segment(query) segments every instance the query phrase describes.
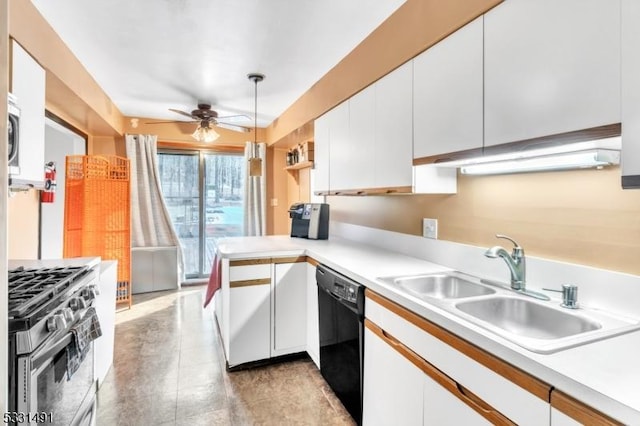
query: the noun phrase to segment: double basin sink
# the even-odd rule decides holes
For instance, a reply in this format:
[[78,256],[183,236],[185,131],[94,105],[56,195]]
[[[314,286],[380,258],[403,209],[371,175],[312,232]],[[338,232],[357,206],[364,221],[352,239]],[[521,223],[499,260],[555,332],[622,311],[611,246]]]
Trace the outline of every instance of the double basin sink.
[[635,330],[640,328],[640,322],[596,310],[582,309],[573,310],[560,307],[558,303],[553,301],[539,301],[517,292],[459,272],[447,272],[398,277],[387,277],[379,279],[403,293],[416,297],[425,303],[440,308],[529,350],[540,353],[550,353]]

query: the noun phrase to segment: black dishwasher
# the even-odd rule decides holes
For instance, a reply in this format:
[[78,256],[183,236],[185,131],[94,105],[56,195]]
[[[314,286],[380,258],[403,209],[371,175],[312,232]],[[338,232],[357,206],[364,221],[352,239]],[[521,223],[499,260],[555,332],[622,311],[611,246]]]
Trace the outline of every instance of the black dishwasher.
[[318,306],[319,310],[320,368],[321,374],[356,422],[360,425],[362,416],[362,395],[363,381],[364,291],[365,287],[323,265],[318,265],[316,269],[316,279],[318,287]]

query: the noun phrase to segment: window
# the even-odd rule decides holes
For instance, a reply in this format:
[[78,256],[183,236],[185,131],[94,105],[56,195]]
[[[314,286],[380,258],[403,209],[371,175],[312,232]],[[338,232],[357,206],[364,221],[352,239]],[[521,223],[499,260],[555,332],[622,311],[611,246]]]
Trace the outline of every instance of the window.
[[213,239],[218,237],[237,236],[243,235],[244,211],[244,187],[245,163],[243,155],[200,151],[161,151],[158,155],[158,159],[161,188],[175,229],[180,240],[185,260],[185,273],[187,278],[205,277],[211,272],[214,249]]

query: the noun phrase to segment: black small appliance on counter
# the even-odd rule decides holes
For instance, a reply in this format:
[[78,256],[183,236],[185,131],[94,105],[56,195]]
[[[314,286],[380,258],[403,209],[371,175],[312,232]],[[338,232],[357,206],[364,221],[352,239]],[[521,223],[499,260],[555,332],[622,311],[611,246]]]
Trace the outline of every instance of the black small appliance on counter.
[[329,205],[325,203],[294,203],[289,210],[289,215],[292,220],[291,227],[291,237],[296,237],[312,239],[328,239],[329,229]]

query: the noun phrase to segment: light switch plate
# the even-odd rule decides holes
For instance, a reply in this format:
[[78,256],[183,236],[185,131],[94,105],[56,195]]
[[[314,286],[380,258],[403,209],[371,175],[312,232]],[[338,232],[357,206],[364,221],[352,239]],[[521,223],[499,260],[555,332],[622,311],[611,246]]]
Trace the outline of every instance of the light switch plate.
[[423,220],[423,235],[426,239],[427,238],[437,239],[438,222],[437,219],[425,218]]

